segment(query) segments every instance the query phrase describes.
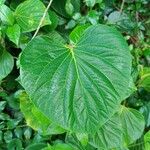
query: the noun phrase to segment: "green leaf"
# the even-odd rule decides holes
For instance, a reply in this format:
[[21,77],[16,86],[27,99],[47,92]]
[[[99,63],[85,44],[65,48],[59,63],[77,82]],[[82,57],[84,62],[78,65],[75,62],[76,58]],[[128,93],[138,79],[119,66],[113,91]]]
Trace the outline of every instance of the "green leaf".
[[[46,9],[43,3],[39,0],[26,0],[26,1],[22,3],[16,8],[15,15],[17,23],[19,24],[23,32],[30,32],[36,30],[40,22],[40,21],[43,16],[45,9]],[[47,14],[43,22],[42,26],[46,25],[51,24],[51,22],[49,18],[49,15]]]
[[13,135],[12,132],[8,130],[8,132],[7,130],[4,134],[4,139],[6,143],[9,143],[12,139]]
[[65,9],[66,1],[68,0],[60,0],[62,1],[58,0],[54,0],[52,4],[52,7],[55,11],[56,12],[60,15],[64,17],[69,18],[70,17],[67,13]]
[[98,24],[99,18],[99,13],[97,11],[93,10],[92,10],[88,12],[88,17],[87,15],[89,22],[93,25],[94,25]]
[[66,11],[70,16],[73,15],[74,9],[73,4],[72,6],[71,0],[67,0],[66,3],[65,7]]
[[123,107],[122,106],[122,110],[121,110],[119,115],[120,115],[121,122],[122,126],[123,132],[124,141],[125,145],[128,145],[132,143],[136,140],[142,135],[145,125],[145,123],[143,115],[138,111],[134,109]]
[[96,1],[97,0],[84,0],[87,6],[89,7],[93,7],[95,5]]
[[0,6],[4,4],[5,0],[0,0]]
[[145,149],[145,150],[149,150],[150,148],[150,131],[148,131],[144,136]]
[[72,4],[74,8],[74,12],[77,12],[75,13],[80,12],[80,8],[81,4],[80,6],[81,1],[79,0],[71,0],[71,4]]
[[92,26],[86,29],[75,44],[65,44],[52,37],[44,36],[40,36],[31,41],[24,50],[20,58],[21,74],[21,80],[22,84],[36,106],[42,112],[51,120],[57,123],[64,128],[69,129],[75,132],[87,133],[93,133],[109,119],[116,111],[119,104],[124,98],[128,89],[131,71],[131,56],[126,43],[124,39],[116,29],[103,25],[95,25],[97,26]]
[[14,132],[16,137],[21,139],[23,134],[23,132],[22,128],[18,127],[14,129]]
[[110,14],[108,17],[108,23],[111,24],[115,24],[121,29],[123,29],[121,30],[127,32],[132,31],[130,32],[134,31],[135,27],[135,23],[131,21],[133,20],[130,19],[130,15],[124,14],[126,13],[122,13],[119,11],[115,11],[111,13]]
[[31,144],[24,150],[41,150],[43,148],[47,147],[47,144],[43,143],[34,143],[36,144]]
[[87,24],[85,25],[78,26],[71,32],[70,36],[69,36],[72,41],[70,42],[77,43],[80,38],[85,30],[91,25]]
[[104,124],[94,136],[89,138],[90,144],[97,148],[106,150],[111,149],[116,147],[120,147],[122,142],[122,137],[123,135],[121,125],[118,120],[119,118],[118,114],[115,114],[111,119]]
[[6,101],[0,101],[0,112],[4,110],[2,109],[4,109],[6,105]]
[[144,129],[145,123],[144,118],[141,113],[134,109],[123,107],[125,106],[121,106],[120,110],[107,122],[104,124],[94,136],[95,137],[90,138],[90,143],[95,147],[101,149],[110,149],[120,147],[126,147],[130,144],[136,141],[142,134]]
[[0,81],[8,75],[12,70],[14,65],[14,61],[12,56],[5,50],[3,50],[3,49],[0,45],[0,50],[2,54],[0,56],[0,69],[1,67],[0,76]]
[[77,133],[76,135],[79,141],[80,141],[83,146],[86,146],[88,143],[88,135],[87,134],[83,134]]
[[140,81],[139,82],[139,87],[143,87],[145,89],[150,92],[150,67],[144,67],[143,70]]
[[1,20],[3,24],[9,25],[13,25],[14,21],[14,18],[13,11],[11,11],[11,9],[5,5],[1,5],[0,8],[0,20]]
[[52,23],[50,26],[50,30],[54,30],[57,26],[59,21],[58,17],[54,11],[49,11],[49,15]]
[[22,148],[22,144],[21,140],[17,139],[14,139],[10,141],[8,145],[8,149],[11,150],[21,150]]
[[141,111],[145,119],[146,125],[146,127],[149,127],[150,125],[150,102],[148,102],[140,108],[140,113]]
[[71,146],[64,143],[59,143],[55,145],[54,145],[52,150],[73,150],[73,148]]
[[51,10],[49,11],[48,11],[51,22],[51,24],[44,27],[43,28],[44,30],[50,32],[48,31],[52,31],[57,27],[59,20],[59,19],[55,12]]
[[30,125],[34,130],[38,130],[41,134],[47,135],[54,134],[59,134],[65,132],[63,129],[57,126],[53,123],[51,123],[51,121],[35,107],[28,97],[28,96],[24,91],[22,94],[21,92],[20,99],[20,106],[21,110],[23,113],[25,117],[26,121],[29,127]]
[[95,150],[95,148],[88,143],[87,144],[88,140],[87,138],[89,137],[85,134],[80,134],[80,138],[78,133],[78,135],[76,134],[75,134],[71,133],[73,134],[67,133],[65,140],[66,142],[67,143],[73,147],[73,150]]
[[18,46],[20,37],[20,26],[17,24],[14,25],[7,28],[7,32],[6,33],[10,40]]
[[31,128],[26,128],[24,132],[24,135],[25,139],[29,140],[30,139],[32,135],[32,131]]

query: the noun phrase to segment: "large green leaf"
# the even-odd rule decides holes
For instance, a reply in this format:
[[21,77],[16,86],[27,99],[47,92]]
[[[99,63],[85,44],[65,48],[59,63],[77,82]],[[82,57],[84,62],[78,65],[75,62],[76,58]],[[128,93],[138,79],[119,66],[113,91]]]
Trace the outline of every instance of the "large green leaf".
[[14,65],[14,61],[12,56],[5,50],[0,46],[0,81],[8,75],[12,70]]
[[90,26],[85,30],[76,43],[69,45],[56,38],[45,36],[40,36],[31,41],[23,52],[20,59],[21,69],[21,80],[22,84],[31,98],[34,104],[48,117],[62,126],[73,131],[82,133],[86,132],[93,133],[111,117],[116,111],[118,105],[125,96],[128,89],[131,70],[131,57],[126,43],[124,39],[116,29],[103,25]]
[[30,100],[28,96],[25,92],[22,92],[20,95],[20,106],[21,110],[23,113],[25,117],[27,124],[33,128],[34,130],[38,130],[41,134],[45,135],[56,134],[60,134],[65,132],[65,130],[64,130],[51,122],[50,120],[37,109]]
[[[26,1],[22,3],[16,8],[15,15],[17,23],[21,26],[23,32],[29,32],[35,30],[38,26],[43,15],[46,8],[45,7],[43,3],[39,0],[26,0]],[[42,26],[49,24],[51,24],[51,22],[49,18],[49,15],[47,14],[42,24]]]
[[123,107],[125,106],[121,106],[120,110],[107,122],[104,124],[94,136],[95,137],[90,138],[90,143],[94,146],[100,149],[108,150],[109,149],[116,148],[117,150],[127,146],[132,143],[136,140],[142,135],[144,128],[145,123],[144,118],[141,113],[134,109]]

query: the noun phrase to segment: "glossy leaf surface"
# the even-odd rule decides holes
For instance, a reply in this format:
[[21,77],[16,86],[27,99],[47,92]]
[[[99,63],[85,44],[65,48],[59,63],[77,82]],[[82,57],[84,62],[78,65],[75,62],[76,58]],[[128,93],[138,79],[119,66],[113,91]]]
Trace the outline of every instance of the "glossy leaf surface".
[[23,52],[20,60],[21,68],[21,76],[22,84],[31,98],[34,104],[48,117],[63,127],[72,131],[84,133],[84,132],[93,133],[111,117],[115,112],[121,101],[126,95],[129,84],[131,69],[131,57],[126,43],[122,36],[116,29],[103,25],[95,25],[97,26],[92,26],[86,29],[76,43],[69,45],[54,37],[42,36],[38,37],[31,41]]

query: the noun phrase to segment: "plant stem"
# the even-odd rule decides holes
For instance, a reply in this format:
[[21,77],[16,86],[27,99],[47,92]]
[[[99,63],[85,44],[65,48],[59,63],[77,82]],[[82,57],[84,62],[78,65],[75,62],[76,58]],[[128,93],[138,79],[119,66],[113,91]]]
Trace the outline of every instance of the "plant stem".
[[122,0],[121,8],[120,9],[120,13],[122,13],[124,7],[125,1],[126,0]]
[[44,14],[43,15],[37,28],[32,38],[33,39],[34,39],[39,31],[42,24],[45,18],[49,8],[50,8],[51,5],[53,0],[50,0],[46,9],[45,10]]

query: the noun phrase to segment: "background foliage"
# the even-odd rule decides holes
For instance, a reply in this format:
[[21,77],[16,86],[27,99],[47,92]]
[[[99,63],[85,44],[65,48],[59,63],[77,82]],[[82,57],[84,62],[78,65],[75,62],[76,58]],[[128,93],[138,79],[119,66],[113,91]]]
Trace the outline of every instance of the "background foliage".
[[[150,1],[148,0],[64,0],[53,0],[52,4],[42,23],[40,30],[38,34],[43,35],[47,34],[51,35],[55,35],[54,30],[56,31],[66,39],[64,40],[69,40],[69,35],[76,26],[85,24],[92,25],[103,24],[116,27],[121,32],[128,43],[130,51],[132,55],[132,75],[135,86],[131,95],[122,102],[122,107],[110,121],[100,129],[94,137],[90,137],[86,134],[77,134],[69,132],[52,122],[37,109],[27,95],[20,83],[19,69],[20,65],[19,59],[19,55],[32,38],[39,24],[45,10],[49,2],[48,0],[17,0],[0,0],[0,150],[8,149],[9,150],[19,150],[23,149],[30,150],[38,149],[49,150],[94,150],[98,149],[125,150],[129,149],[134,150],[150,150],[150,133],[149,129],[150,123],[150,43]],[[131,123],[125,124],[122,118],[125,118]],[[143,123],[140,111],[143,115],[145,120],[145,126]],[[121,143],[120,139],[123,139],[123,143],[121,148]],[[135,121],[133,116],[138,116]],[[126,132],[122,131],[125,127]],[[117,118],[119,113],[120,119]],[[117,125],[121,123],[121,127]],[[106,140],[103,140],[105,136]]]

